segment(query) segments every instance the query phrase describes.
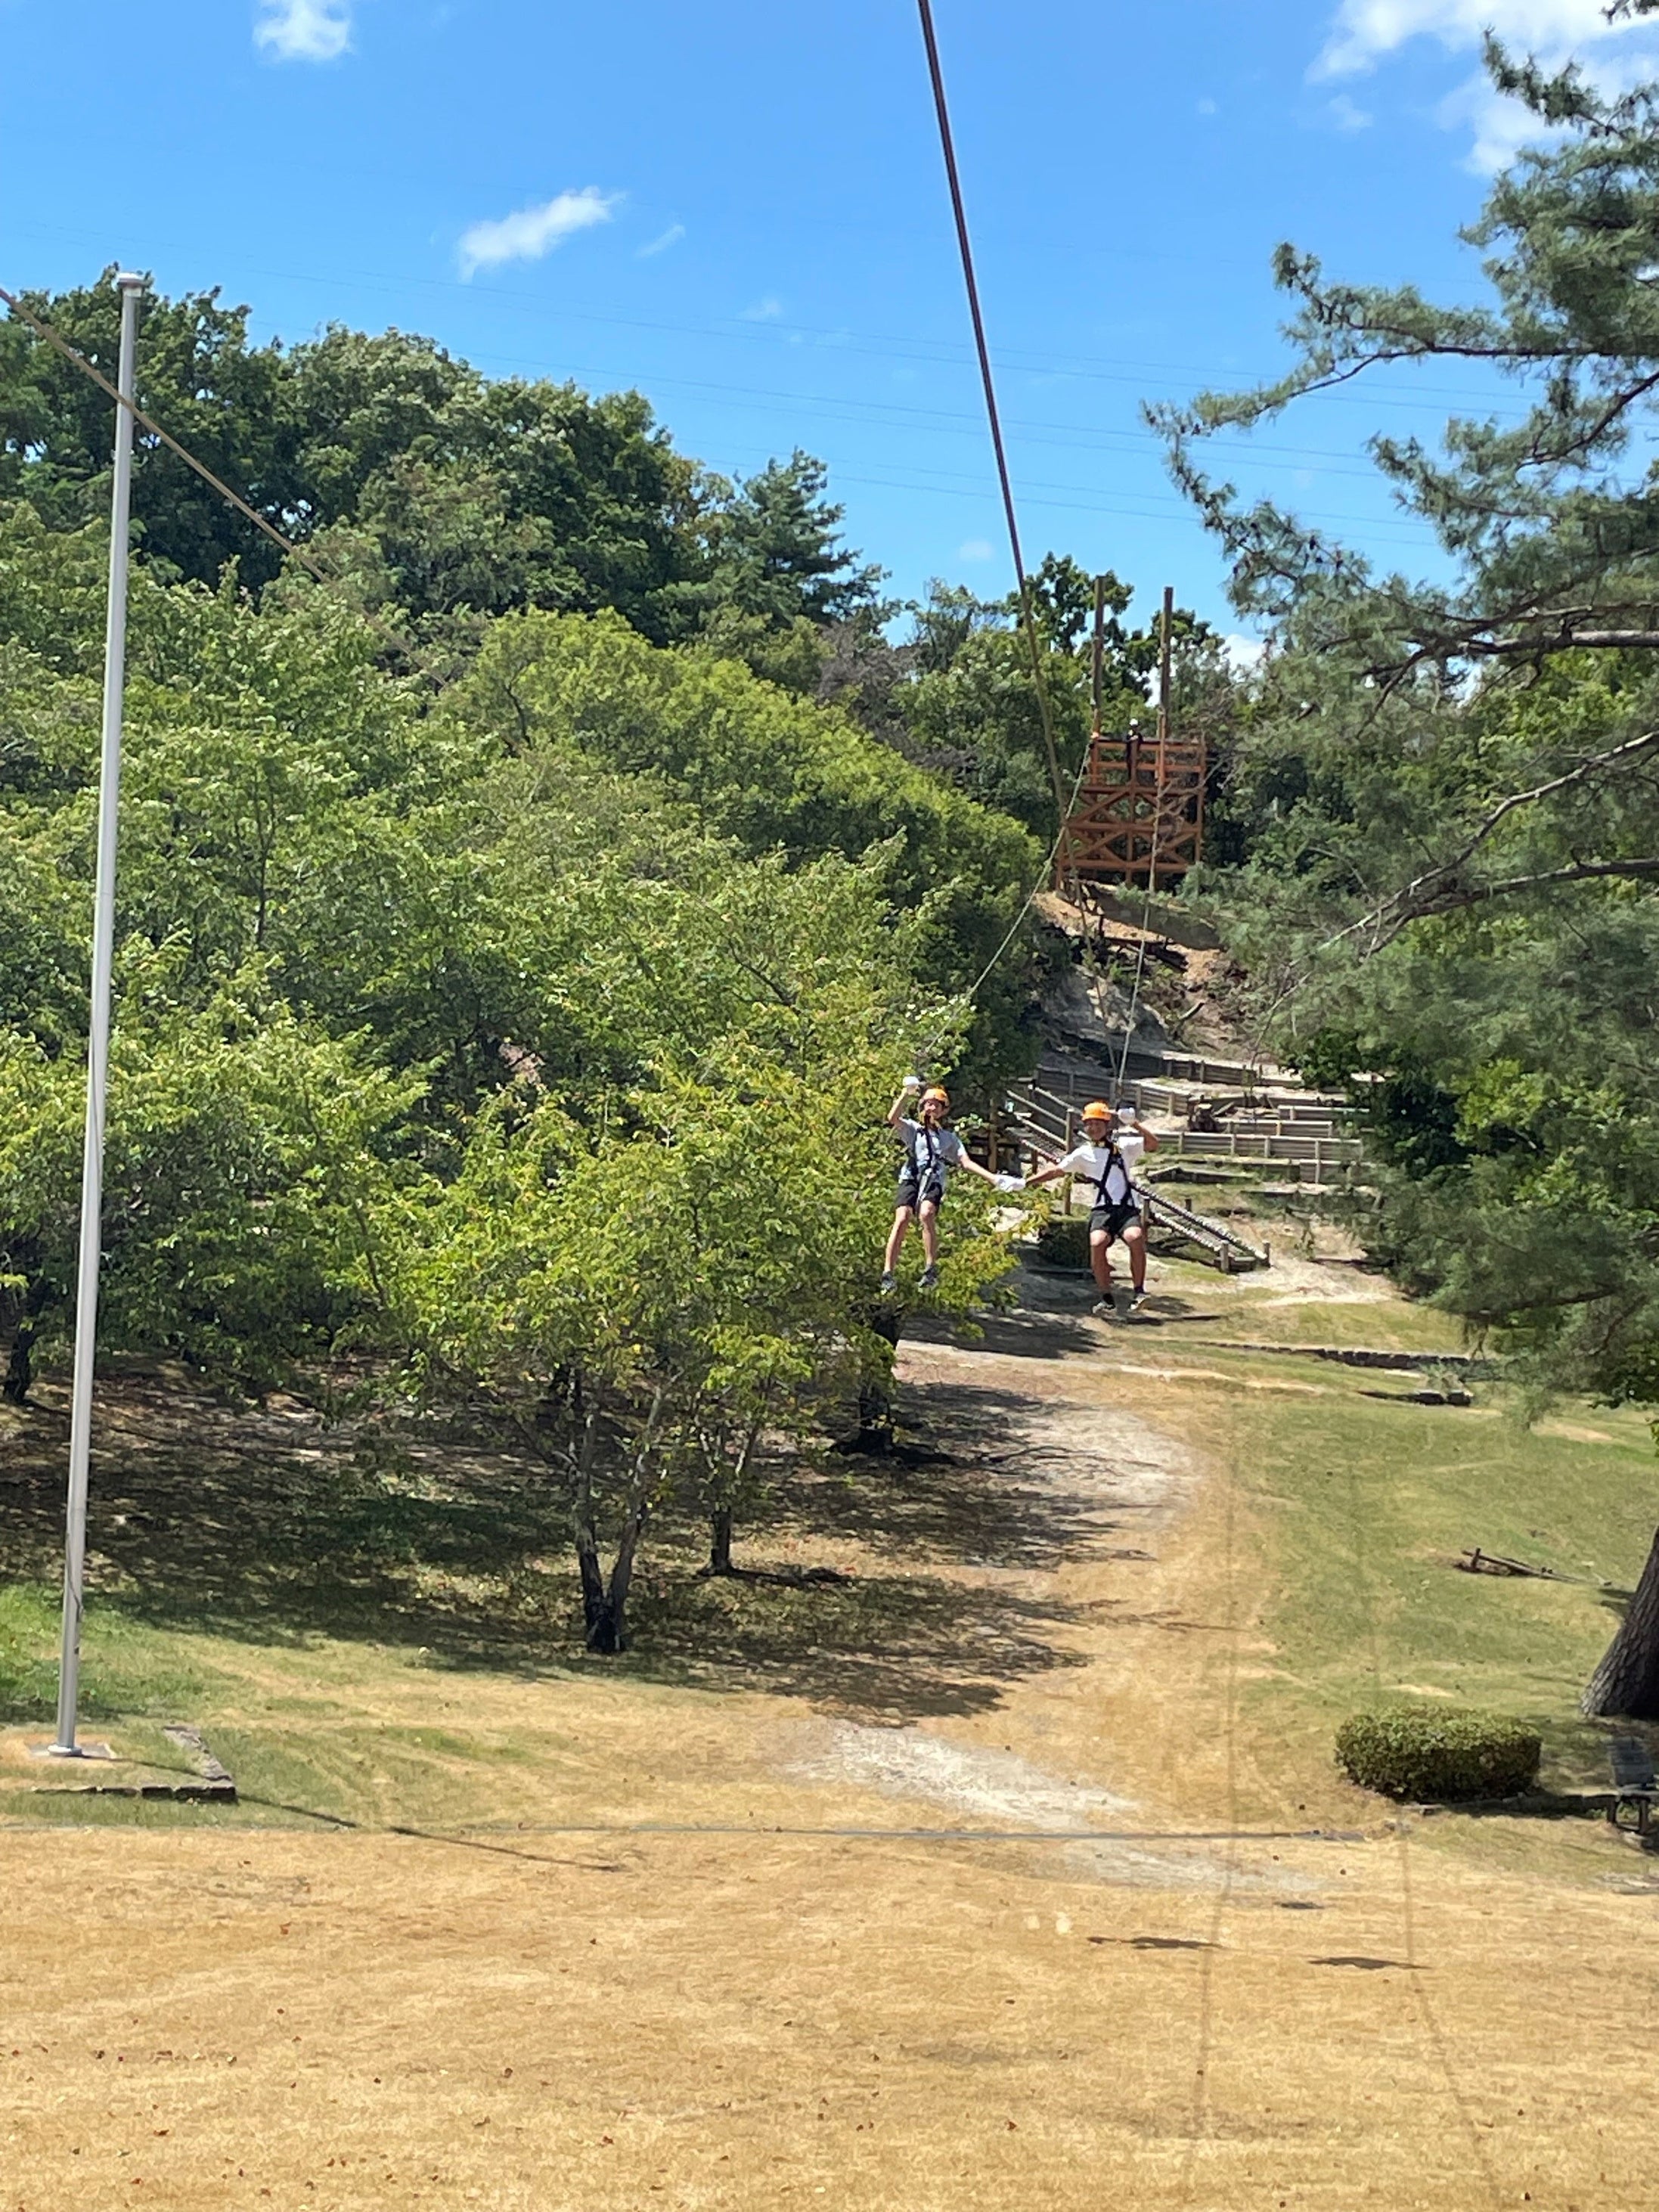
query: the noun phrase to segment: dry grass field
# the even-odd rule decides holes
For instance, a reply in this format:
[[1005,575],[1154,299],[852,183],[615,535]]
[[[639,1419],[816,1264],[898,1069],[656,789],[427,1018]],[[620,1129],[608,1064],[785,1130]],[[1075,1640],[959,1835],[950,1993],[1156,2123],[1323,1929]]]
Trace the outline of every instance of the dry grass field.
[[[514,2212],[830,2204],[845,2212],[1232,2212],[1645,2203],[1659,2142],[1650,2086],[1659,1868],[1593,1820],[1401,1814],[1341,1783],[1328,1762],[1333,1722],[1378,1692],[1498,1703],[1545,1724],[1553,1786],[1595,1782],[1601,1741],[1570,1714],[1612,1616],[1589,1589],[1461,1577],[1448,1564],[1464,1542],[1627,1571],[1653,1516],[1650,1448],[1639,1422],[1587,1411],[1528,1436],[1493,1405],[1440,1409],[1364,1394],[1413,1379],[1231,1348],[1242,1343],[1432,1343],[1433,1322],[1310,1261],[1233,1285],[1166,1266],[1152,1327],[1110,1330],[1085,1319],[1075,1285],[1050,1284],[974,1344],[914,1340],[903,1353],[907,1431],[941,1456],[803,1480],[768,1558],[834,1564],[856,1580],[797,1591],[694,1584],[667,1555],[624,1662],[586,1662],[570,1650],[565,1570],[526,1503],[483,1468],[413,1492],[443,1526],[416,1558],[373,1516],[374,1569],[343,1565],[300,1510],[318,1443],[296,1419],[294,1446],[230,1413],[193,1462],[135,1385],[100,1477],[106,1615],[88,1656],[99,1735],[158,1760],[161,1718],[198,1721],[244,1786],[235,1810],[44,1796],[30,1759],[49,1620],[13,1614],[11,1722],[1,1740],[0,2212],[477,2205]],[[48,1548],[55,1445],[41,1415],[5,1437],[13,1565]],[[477,1508],[515,1555],[507,1582],[489,1585],[467,1514]],[[165,1567],[194,1527],[201,1554],[175,1587]]]

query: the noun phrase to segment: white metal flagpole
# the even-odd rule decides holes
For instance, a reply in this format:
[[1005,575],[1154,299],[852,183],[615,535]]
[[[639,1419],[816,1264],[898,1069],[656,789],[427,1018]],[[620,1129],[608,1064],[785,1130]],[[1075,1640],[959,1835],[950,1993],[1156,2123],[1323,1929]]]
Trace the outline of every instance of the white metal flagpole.
[[[73,1375],[62,1642],[56,1738],[48,1751],[58,1757],[86,1756],[76,1741],[91,1427],[101,1243],[104,1146],[109,1046],[128,586],[133,416],[129,405],[118,405],[116,412],[85,1131]],[[117,390],[130,402],[134,397],[137,309],[145,279],[124,272],[115,279],[122,299]]]

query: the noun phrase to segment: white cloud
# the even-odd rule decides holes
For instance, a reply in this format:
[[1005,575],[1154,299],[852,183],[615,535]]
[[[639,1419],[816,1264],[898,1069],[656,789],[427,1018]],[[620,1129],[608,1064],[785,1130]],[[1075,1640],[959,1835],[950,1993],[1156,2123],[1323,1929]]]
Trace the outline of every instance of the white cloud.
[[975,538],[965,541],[957,548],[957,558],[964,562],[981,563],[990,561],[994,556],[994,547],[987,538]]
[[526,207],[498,220],[476,222],[465,232],[459,242],[459,255],[462,276],[468,279],[480,268],[495,266],[514,260],[538,260],[577,232],[609,222],[622,195],[604,193],[596,185],[563,191],[546,203]]
[[660,253],[678,243],[686,234],[685,225],[677,222],[672,224],[656,237],[637,250],[636,258],[650,258]]
[[349,0],[261,0],[253,34],[256,46],[274,59],[323,62],[338,58],[350,46],[351,20]]
[[779,319],[783,313],[783,302],[775,295],[769,295],[744,310],[741,319],[754,321],[763,321]]
[[1338,93],[1327,104],[1327,113],[1330,120],[1338,130],[1349,133],[1360,131],[1370,127],[1374,119],[1370,113],[1362,109],[1345,93]]
[[1393,52],[1418,37],[1433,37],[1451,52],[1477,47],[1486,30],[1493,30],[1502,40],[1529,52],[1563,52],[1622,33],[1625,27],[1607,24],[1604,0],[1341,0],[1331,34],[1313,70],[1317,78],[1371,70],[1378,58]]
[[1196,105],[1196,111],[1200,117],[1214,117],[1218,112],[1218,103],[1212,98],[1205,97],[1200,99]]
[[[1489,29],[1513,50],[1534,56],[1549,70],[1575,61],[1588,81],[1604,94],[1616,94],[1650,75],[1659,62],[1659,46],[1651,23],[1607,21],[1606,0],[1340,0],[1327,43],[1309,72],[1314,81],[1373,71],[1378,63],[1417,39],[1431,38],[1450,52],[1474,51]],[[1465,166],[1488,175],[1509,164],[1521,147],[1547,140],[1553,133],[1520,103],[1499,95],[1482,70],[1471,76],[1440,104],[1437,119],[1446,129],[1468,128],[1472,142]]]
[[1264,641],[1240,634],[1227,634],[1221,640],[1222,650],[1230,666],[1235,673],[1243,676],[1253,672],[1261,664],[1267,649]]

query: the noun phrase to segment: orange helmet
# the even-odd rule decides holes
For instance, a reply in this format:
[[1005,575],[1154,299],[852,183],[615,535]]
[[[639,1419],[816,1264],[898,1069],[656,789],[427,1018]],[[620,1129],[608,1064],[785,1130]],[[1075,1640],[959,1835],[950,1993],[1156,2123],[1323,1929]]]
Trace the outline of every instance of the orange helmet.
[[1115,1109],[1105,1102],[1097,1100],[1090,1103],[1084,1107],[1079,1118],[1084,1124],[1094,1120],[1109,1121],[1114,1118]]
[[948,1108],[950,1102],[948,1094],[941,1086],[933,1086],[923,1091],[921,1103],[924,1105],[933,1103]]

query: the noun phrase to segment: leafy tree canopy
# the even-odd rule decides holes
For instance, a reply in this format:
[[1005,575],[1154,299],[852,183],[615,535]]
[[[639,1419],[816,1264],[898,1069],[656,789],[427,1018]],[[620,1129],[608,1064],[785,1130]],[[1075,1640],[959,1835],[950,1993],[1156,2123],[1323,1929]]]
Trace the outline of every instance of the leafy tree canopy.
[[[1226,810],[1237,864],[1208,884],[1253,977],[1263,1040],[1316,1074],[1349,1080],[1376,1140],[1372,1245],[1416,1285],[1480,1328],[1503,1331],[1549,1379],[1619,1396],[1659,1398],[1659,1066],[1651,1048],[1659,934],[1659,631],[1653,625],[1659,514],[1643,448],[1659,382],[1659,333],[1650,280],[1659,253],[1659,86],[1604,100],[1570,71],[1551,77],[1489,46],[1492,77],[1561,134],[1499,178],[1470,241],[1485,251],[1489,304],[1443,310],[1416,292],[1329,283],[1310,256],[1280,249],[1278,277],[1298,304],[1286,331],[1299,356],[1289,374],[1267,389],[1155,411],[1182,479],[1230,552],[1236,603],[1274,623],[1272,648],[1234,758]],[[1204,439],[1267,421],[1302,393],[1354,379],[1376,363],[1443,358],[1487,362],[1527,394],[1522,421],[1454,419],[1438,450],[1379,434],[1370,450],[1406,507],[1432,522],[1449,561],[1449,581],[1382,574],[1267,501],[1247,506],[1204,473]]]
[[[146,293],[140,313],[137,402],[270,522],[369,599],[397,609],[420,634],[474,635],[477,618],[523,605],[582,612],[611,607],[659,642],[710,631],[774,675],[810,690],[817,674],[817,633],[870,602],[880,574],[839,544],[840,510],[823,497],[823,465],[799,452],[734,487],[678,452],[637,392],[591,398],[569,382],[487,378],[428,339],[392,330],[373,337],[339,327],[295,348],[250,343],[247,310],[208,291],[172,301]],[[106,506],[110,400],[20,317],[0,323],[0,497],[26,498],[55,530],[96,519]],[[142,550],[163,573],[214,586],[229,562],[256,588],[277,576],[280,552],[141,425],[136,438],[134,507]],[[100,284],[24,302],[112,379],[118,343],[118,302],[107,275]]]

